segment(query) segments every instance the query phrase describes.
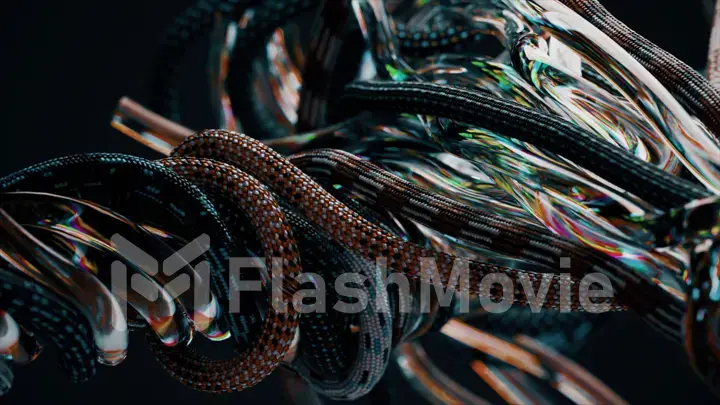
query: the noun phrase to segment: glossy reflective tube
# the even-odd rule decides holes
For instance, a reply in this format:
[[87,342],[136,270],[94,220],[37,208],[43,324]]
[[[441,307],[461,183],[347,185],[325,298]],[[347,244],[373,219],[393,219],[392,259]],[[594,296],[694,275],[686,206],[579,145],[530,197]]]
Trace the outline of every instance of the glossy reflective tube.
[[107,365],[118,365],[125,357],[127,352],[128,334],[126,319],[121,307],[108,288],[92,275],[84,270],[78,268],[41,242],[15,221],[4,211],[0,209],[0,229],[3,235],[0,255],[15,266],[16,270],[44,285],[51,287],[54,292],[77,304],[79,309],[83,312],[92,325],[98,352],[98,360]]
[[505,1],[509,8],[519,13],[529,21],[546,30],[572,48],[590,64],[604,75],[653,125],[654,129],[664,136],[666,144],[672,148],[675,154],[700,182],[715,192],[720,192],[720,146],[696,125],[694,120],[672,95],[641,65],[606,35],[565,6],[554,0],[526,0],[521,1]]
[[[17,213],[16,218],[22,218],[35,228],[56,235],[57,247],[66,251],[76,265],[93,273],[113,288],[113,293],[119,295],[141,314],[165,344],[172,346],[189,341],[192,335],[183,313],[187,314],[196,330],[210,337],[223,335],[215,320],[221,312],[217,302],[210,290],[209,274],[198,274],[199,267],[193,268],[172,250],[162,239],[170,241],[177,238],[157,228],[146,228],[105,208],[89,202],[45,193],[16,192],[4,194],[3,205],[7,207],[14,205],[15,210],[31,207],[38,217],[27,216],[27,211]],[[179,258],[179,270],[172,277],[159,270],[157,258]],[[183,273],[189,282],[188,289],[177,291],[170,282]],[[127,266],[134,275],[128,278],[133,287],[128,287],[124,267],[120,266],[120,262]],[[166,259],[163,265],[172,266],[177,264]],[[183,310],[176,308],[175,299]],[[158,299],[150,300],[151,296]],[[142,282],[136,277],[142,277]]]

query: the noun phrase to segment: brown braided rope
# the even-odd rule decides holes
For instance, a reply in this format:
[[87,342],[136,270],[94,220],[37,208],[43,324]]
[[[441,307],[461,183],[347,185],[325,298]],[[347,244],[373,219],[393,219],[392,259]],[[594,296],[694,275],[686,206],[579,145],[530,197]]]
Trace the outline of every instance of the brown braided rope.
[[[284,312],[277,312],[274,305],[270,305],[260,334],[244,352],[230,359],[222,360],[209,359],[188,348],[178,349],[168,348],[152,336],[148,340],[159,361],[170,374],[187,386],[199,390],[217,393],[243,390],[257,384],[273,371],[289,351],[294,338],[298,322],[296,311],[289,304]],[[285,220],[278,203],[263,185],[251,176],[227,164],[206,159],[180,158],[169,158],[158,161],[203,189],[210,189],[227,197],[246,213],[259,234],[268,265],[275,257],[283,261],[283,298],[289,302],[298,288],[295,278],[301,273],[300,257],[290,226]]]
[[[541,228],[511,220],[458,202],[442,196],[433,194],[348,152],[330,149],[321,149],[293,155],[287,160],[312,176],[316,172],[329,177],[331,184],[339,184],[357,193],[365,203],[377,209],[383,209],[416,221],[444,234],[472,242],[488,250],[538,262],[553,267],[563,258],[570,258],[572,263],[572,273],[579,277],[594,271],[601,271],[609,277],[620,282],[624,287],[619,291],[621,302],[628,305],[641,315],[653,315],[654,309],[677,305],[675,301],[667,299],[667,293],[652,282],[638,276],[633,269],[623,266],[613,258],[583,244],[567,240]],[[679,319],[672,319],[672,327],[680,328]]]
[[[428,281],[427,274],[423,274],[421,263],[426,259],[434,259],[441,283],[458,291],[463,291],[495,299],[502,298],[502,290],[493,285],[489,293],[481,288],[481,282],[484,276],[492,274],[506,274],[515,284],[514,303],[524,305],[528,302],[520,279],[527,279],[537,292],[545,276],[551,280],[546,300],[542,304],[544,308],[561,309],[568,308],[573,311],[583,311],[579,292],[580,280],[576,277],[563,277],[558,274],[545,274],[529,271],[523,271],[492,263],[461,259],[444,253],[432,251],[404,241],[369,222],[337,200],[306,174],[261,142],[241,134],[223,130],[208,130],[190,137],[173,151],[173,156],[178,157],[192,156],[217,160],[229,163],[249,173],[265,184],[280,197],[285,199],[312,222],[324,229],[340,243],[373,261],[379,258],[385,258],[389,269],[402,273],[411,278]],[[454,265],[459,261],[470,269],[469,280],[461,279],[451,280]],[[571,301],[561,303],[560,290],[570,288]],[[626,309],[614,298],[607,298],[606,302],[611,304],[611,309],[620,310]]]

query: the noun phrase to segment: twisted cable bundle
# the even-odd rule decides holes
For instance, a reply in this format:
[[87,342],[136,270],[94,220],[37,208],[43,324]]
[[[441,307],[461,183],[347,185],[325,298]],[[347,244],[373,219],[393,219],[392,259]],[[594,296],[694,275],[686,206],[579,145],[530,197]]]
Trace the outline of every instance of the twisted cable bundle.
[[[116,365],[126,356],[129,329],[145,327],[152,352],[168,373],[190,388],[215,393],[238,391],[255,386],[285,361],[317,392],[334,399],[352,400],[368,394],[380,380],[394,354],[408,379],[431,399],[477,403],[483,401],[433,368],[416,337],[436,331],[547,382],[552,373],[572,373],[585,396],[576,401],[622,401],[616,394],[544,345],[582,339],[594,321],[588,313],[634,310],[669,339],[685,344],[691,363],[712,389],[718,389],[717,270],[720,173],[720,96],[707,80],[618,21],[594,0],[438,0],[430,2],[366,0],[281,0],[267,1],[202,1],[175,22],[158,54],[153,106],[162,116],[179,121],[177,76],[184,50],[201,36],[211,34],[212,104],[222,129],[194,132],[125,99],[112,125],[169,157],[154,161],[116,154],[92,154],[54,159],[0,179],[0,349],[0,393],[13,382],[10,365],[30,361],[48,341],[59,349],[59,365],[77,382],[95,375],[97,363]],[[471,367],[508,402],[523,402],[522,383],[498,385],[506,370],[476,359]],[[238,353],[227,359],[209,359],[190,345],[196,332],[214,341],[232,338]],[[492,56],[482,41],[494,37],[504,48]],[[450,289],[451,295],[423,295],[429,284]],[[388,289],[384,271],[405,281]],[[343,46],[362,34],[365,47]],[[544,373],[526,365],[537,363],[555,371]],[[473,306],[461,309],[464,298],[473,295]],[[485,332],[467,325],[477,317]],[[514,308],[491,314],[503,303]],[[361,303],[357,311],[336,310]],[[327,295],[307,293],[328,288]]]

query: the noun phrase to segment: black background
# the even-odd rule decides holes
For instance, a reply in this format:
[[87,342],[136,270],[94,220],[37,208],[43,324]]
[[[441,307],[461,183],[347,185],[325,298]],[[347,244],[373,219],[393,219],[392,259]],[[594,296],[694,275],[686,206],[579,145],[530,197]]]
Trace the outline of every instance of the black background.
[[[142,146],[112,130],[108,123],[119,96],[128,95],[140,101],[147,100],[148,69],[159,39],[174,17],[191,2],[184,0],[74,1],[70,2],[33,0],[3,4],[3,68],[2,146],[0,150],[0,175],[51,158],[75,153],[104,151],[128,153],[148,157],[156,156]],[[233,395],[213,396],[193,392],[174,381],[156,364],[140,335],[132,338],[129,358],[118,367],[101,369],[98,376],[88,383],[80,385],[69,384],[56,370],[52,348],[33,364],[16,370],[16,383],[11,394],[0,398],[0,403],[148,404],[223,403],[257,404],[283,402],[283,393],[277,377],[271,377],[252,390]],[[689,368],[682,348],[666,342],[632,314],[618,314],[601,330],[594,333],[576,359],[631,403],[711,403],[715,401]],[[604,2],[618,17],[647,37],[698,69],[704,68],[710,23],[703,17],[699,0],[617,0]],[[183,112],[190,127],[203,128],[213,124],[207,120],[203,48],[189,52],[190,63],[185,73]],[[390,387],[392,402],[421,401],[392,373],[383,388]],[[388,394],[379,392],[373,401],[383,403]]]

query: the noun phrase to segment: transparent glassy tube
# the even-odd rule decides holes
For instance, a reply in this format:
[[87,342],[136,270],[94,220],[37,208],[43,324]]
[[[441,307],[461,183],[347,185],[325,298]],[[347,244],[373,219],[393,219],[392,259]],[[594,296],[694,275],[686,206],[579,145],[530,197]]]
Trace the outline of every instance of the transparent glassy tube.
[[[541,382],[551,385],[556,391],[575,403],[603,403],[626,404],[627,402],[584,369],[535,339],[521,335],[516,336],[513,342],[498,338],[477,329],[457,319],[452,319],[440,330],[443,335],[472,349],[474,354],[470,364],[474,372],[494,391],[509,403],[525,403],[538,401],[538,396],[549,403],[555,403],[551,396],[543,397],[544,390],[533,390],[532,387]],[[401,345],[395,357],[401,370],[412,386],[434,403],[453,404],[486,404],[486,400],[474,392],[460,385],[436,366],[424,348],[422,342],[413,342]],[[527,396],[528,390],[534,393],[532,397]],[[519,376],[532,376],[531,380]]]
[[[481,171],[493,173],[494,179],[522,205],[550,228],[561,234],[583,242],[630,264],[648,277],[656,279],[675,296],[682,297],[677,277],[684,264],[673,257],[648,253],[646,230],[636,224],[635,219],[658,213],[653,207],[612,186],[588,171],[571,165],[562,159],[552,158],[530,145],[520,145],[495,135],[481,143],[476,140],[487,132],[479,129],[463,131],[461,136],[447,138],[447,134],[439,132],[437,125],[428,125],[428,135],[446,150],[481,165]],[[487,10],[479,11],[479,7],[468,11],[482,17],[478,21],[495,21],[494,26],[499,27],[498,34],[510,49],[532,32],[525,26],[522,6],[511,7],[499,2],[487,2],[502,11],[491,13],[495,20],[490,19]],[[637,150],[637,138],[628,142],[624,133],[606,132],[615,143],[624,142],[627,149],[635,148],[640,155],[651,156],[648,148]],[[560,109],[556,106],[575,99],[554,99],[546,94],[547,105],[562,115],[571,116],[572,111],[564,104]],[[655,156],[658,165],[672,166],[671,157],[663,148]],[[375,18],[375,22],[383,20],[374,16],[384,12],[377,2],[371,3],[373,13],[365,12],[367,19]],[[448,82],[463,76],[470,76],[471,69],[465,69],[454,75],[444,75]],[[521,160],[516,159],[519,148],[524,151]],[[421,121],[431,124],[432,118],[422,117]],[[393,48],[389,47],[378,58],[389,53]],[[526,72],[532,76],[537,71]],[[416,74],[415,79],[425,79]],[[615,101],[608,97],[607,103]],[[528,176],[536,176],[532,181]],[[511,149],[501,150],[512,145]]]
[[[145,280],[142,294],[127,286],[126,273],[114,274],[106,282],[113,286],[112,293],[124,309],[127,303],[143,318],[149,327],[153,329],[162,342],[168,346],[174,346],[181,342],[189,342],[191,335],[189,325],[181,311],[178,310],[172,298],[164,288],[136,267],[133,263],[124,261],[114,255],[111,247],[90,235],[85,234],[81,231],[66,232],[53,225],[26,226],[31,231],[37,236],[45,241],[58,252],[67,256],[79,267],[96,274],[111,269],[110,261],[121,261],[136,274],[141,274]],[[149,300],[145,295],[156,296],[156,300]],[[118,283],[119,278],[124,280]]]
[[93,328],[94,339],[98,350],[98,360],[107,365],[117,365],[127,356],[128,332],[125,315],[120,305],[112,294],[96,277],[76,267],[37,239],[15,221],[4,211],[0,209],[0,254],[18,270],[40,283],[49,287],[55,292],[73,302],[85,315]]
[[592,66],[599,72],[644,115],[691,173],[712,191],[720,194],[720,146],[700,128],[674,97],[644,68],[617,44],[603,33],[565,6],[553,0],[505,0],[506,7],[520,14],[533,24],[545,30],[581,55],[584,61]]
[[[174,250],[157,238],[171,240],[172,236],[161,230],[152,227],[152,233],[142,226],[90,202],[45,193],[18,192],[5,194],[3,202],[6,206],[11,203],[19,204],[23,207],[33,207],[38,212],[42,212],[44,217],[34,219],[36,229],[48,231],[65,240],[57,246],[71,253],[71,260],[79,267],[98,275],[105,283],[113,287],[113,293],[121,294],[142,315],[166,345],[173,346],[190,340],[192,333],[184,316],[185,312],[193,322],[194,328],[211,338],[224,335],[217,325],[217,317],[220,312],[219,305],[210,291],[209,276],[199,274],[186,262],[179,266],[179,271],[170,278],[158,269],[158,258],[176,257]],[[133,288],[127,288],[124,272],[117,272],[113,267],[114,259],[124,263],[130,271],[148,281],[142,285],[152,289],[144,295],[157,295],[157,300],[149,300]],[[191,282],[191,288],[183,291],[175,291],[166,287],[180,274],[185,274]],[[138,252],[126,252],[128,243],[143,248]],[[119,248],[115,240],[118,235],[122,237],[123,247]],[[176,308],[175,299],[182,309]]]
[[672,150],[655,131],[651,124],[628,102],[618,98],[580,76],[580,72],[573,72],[560,65],[549,54],[549,43],[543,38],[534,34],[527,34],[516,45],[516,66],[524,76],[539,92],[552,101],[551,105],[557,110],[564,112],[573,122],[594,133],[616,146],[629,151],[639,158],[672,173],[677,173],[681,165]]
[[0,357],[4,357],[7,359],[17,360],[18,356],[18,351],[20,349],[20,340],[21,332],[20,328],[10,315],[6,312],[0,309]]
[[[462,149],[464,156],[476,162],[493,177],[496,183],[511,195],[548,228],[565,237],[579,241],[623,262],[641,274],[659,283],[676,296],[682,296],[682,289],[678,277],[682,264],[667,257],[659,257],[649,251],[653,235],[633,220],[657,212],[654,208],[624,192],[599,181],[588,181],[584,173],[565,161],[548,155],[526,144],[508,139],[490,132],[469,128],[457,128],[457,139],[446,132],[438,137],[444,142],[448,142],[450,147]],[[605,211],[614,212],[611,222],[595,213]]]

